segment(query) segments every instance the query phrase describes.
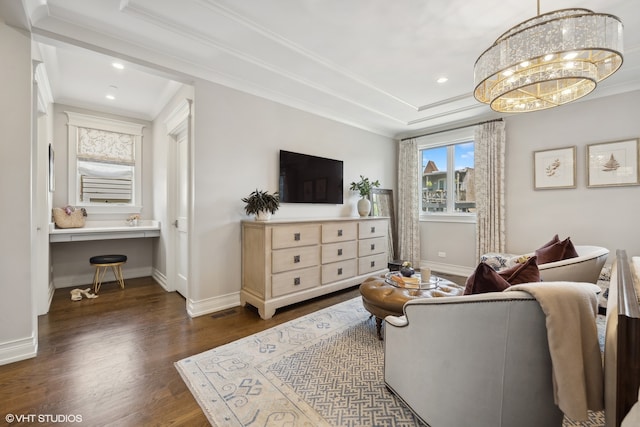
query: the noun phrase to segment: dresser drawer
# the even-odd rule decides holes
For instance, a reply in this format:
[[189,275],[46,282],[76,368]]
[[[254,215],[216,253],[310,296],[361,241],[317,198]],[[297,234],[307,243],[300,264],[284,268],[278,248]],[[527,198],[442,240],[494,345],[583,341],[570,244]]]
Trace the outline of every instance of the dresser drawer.
[[385,253],[381,254],[373,255],[367,257],[359,258],[358,263],[358,274],[362,275],[387,268],[388,255]]
[[376,238],[368,239],[358,241],[358,256],[361,257],[386,252],[388,248],[387,247],[388,244],[387,237],[380,237]]
[[304,246],[320,244],[320,224],[310,224],[308,225],[290,225],[274,227],[272,231],[272,249],[277,249]]
[[370,221],[363,221],[358,223],[358,235],[359,239],[365,239],[369,238],[387,236],[387,220],[372,220]]
[[304,247],[276,250],[272,254],[272,272],[277,273],[296,269],[300,269],[320,265],[320,246],[306,246]]
[[357,263],[355,259],[348,260],[322,265],[322,285],[353,277],[356,275]]
[[338,222],[336,223],[328,223],[322,225],[322,243],[328,243],[355,240],[357,237],[357,222]]
[[313,267],[311,268],[286,272],[272,275],[272,297],[276,297],[319,286],[320,282],[320,267]]
[[330,263],[349,259],[356,258],[357,254],[357,247],[355,241],[351,241],[347,242],[342,242],[338,243],[326,244],[322,246],[322,255],[321,260],[322,264]]

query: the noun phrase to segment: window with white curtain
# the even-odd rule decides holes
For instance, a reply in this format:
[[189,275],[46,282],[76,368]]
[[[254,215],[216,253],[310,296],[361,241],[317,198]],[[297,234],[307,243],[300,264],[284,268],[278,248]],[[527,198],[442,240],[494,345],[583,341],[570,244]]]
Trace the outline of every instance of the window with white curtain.
[[68,116],[69,178],[69,194],[70,204],[87,208],[91,212],[98,213],[141,212],[141,151],[143,125],[139,124],[70,112],[65,112]]
[[472,220],[475,216],[475,189],[474,144],[473,128],[465,129],[421,137],[418,141],[421,165],[419,177],[420,181],[419,185],[421,198],[420,205],[420,214],[423,219],[437,219],[457,217],[463,217]]

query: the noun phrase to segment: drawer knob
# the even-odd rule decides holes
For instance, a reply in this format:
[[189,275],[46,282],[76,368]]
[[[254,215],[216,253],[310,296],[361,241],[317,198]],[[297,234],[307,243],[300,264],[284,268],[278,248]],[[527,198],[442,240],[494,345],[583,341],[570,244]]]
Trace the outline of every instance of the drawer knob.
[[372,251],[375,250],[375,244],[371,244],[370,247]]
[[293,258],[294,263],[299,263],[300,261],[300,255],[295,255]]
[[344,274],[343,273],[343,269],[342,268],[338,268],[337,274],[340,275]]
[[300,277],[295,277],[294,280],[294,286],[300,285],[301,283]]
[[300,233],[294,233],[294,240],[296,241],[300,241],[301,237]]
[[375,233],[375,227],[371,227],[371,233]]
[[337,254],[338,256],[342,256],[343,252],[342,248],[340,248],[339,250],[338,248]]
[[375,267],[375,261],[371,261],[370,265],[371,267]]
[[338,236],[342,236],[343,234],[343,230],[341,229],[339,229],[337,233]]

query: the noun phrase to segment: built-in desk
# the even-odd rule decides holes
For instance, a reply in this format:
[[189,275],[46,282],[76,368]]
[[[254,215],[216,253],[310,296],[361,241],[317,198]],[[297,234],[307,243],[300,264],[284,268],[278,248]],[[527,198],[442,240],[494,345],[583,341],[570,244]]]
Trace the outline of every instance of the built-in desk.
[[156,237],[160,236],[160,222],[156,220],[139,220],[138,225],[134,226],[129,225],[125,220],[120,221],[86,221],[84,227],[64,229],[55,228],[55,224],[51,223],[49,231],[49,242],[56,242],[87,241],[96,240],[123,239],[137,238]]

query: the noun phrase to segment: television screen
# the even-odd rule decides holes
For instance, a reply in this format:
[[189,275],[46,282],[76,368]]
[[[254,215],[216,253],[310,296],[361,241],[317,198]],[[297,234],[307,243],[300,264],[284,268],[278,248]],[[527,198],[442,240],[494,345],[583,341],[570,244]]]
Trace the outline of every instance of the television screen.
[[279,192],[281,203],[312,203],[343,204],[343,161],[280,150],[280,159]]

